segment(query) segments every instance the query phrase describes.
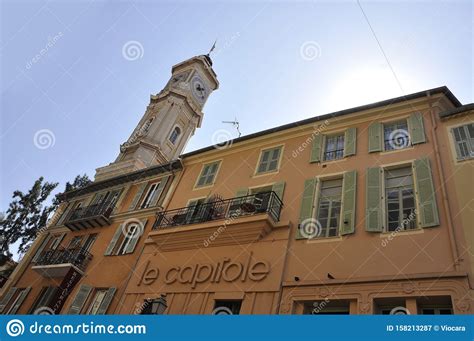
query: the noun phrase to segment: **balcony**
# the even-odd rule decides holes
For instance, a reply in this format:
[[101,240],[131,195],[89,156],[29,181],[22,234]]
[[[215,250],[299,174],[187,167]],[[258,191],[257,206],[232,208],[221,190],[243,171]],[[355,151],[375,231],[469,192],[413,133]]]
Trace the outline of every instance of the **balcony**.
[[265,213],[269,214],[275,222],[279,221],[281,209],[283,205],[278,195],[274,192],[264,192],[251,195],[223,200],[219,200],[202,204],[168,211],[160,212],[152,229],[158,229],[177,226],[202,223],[215,220],[226,219],[236,219],[240,217]]
[[158,213],[153,229],[149,235],[151,241],[157,245],[160,250],[167,251],[194,248],[200,248],[209,237],[217,234],[219,238],[212,238],[212,246],[231,245],[238,243],[246,243],[258,241],[280,225],[280,215],[283,204],[276,193],[270,191],[229,199],[215,199],[209,202],[183,208],[166,211]]
[[51,278],[64,277],[72,267],[82,275],[85,270],[89,262],[92,258],[92,256],[86,249],[78,247],[79,248],[66,248],[60,247],[55,250],[44,251],[36,262],[32,268],[44,276]]
[[81,230],[85,229],[105,226],[110,225],[110,221],[109,217],[114,209],[114,203],[111,201],[107,201],[102,203],[101,203],[78,208],[72,211],[69,215],[64,224],[67,227],[72,230]]

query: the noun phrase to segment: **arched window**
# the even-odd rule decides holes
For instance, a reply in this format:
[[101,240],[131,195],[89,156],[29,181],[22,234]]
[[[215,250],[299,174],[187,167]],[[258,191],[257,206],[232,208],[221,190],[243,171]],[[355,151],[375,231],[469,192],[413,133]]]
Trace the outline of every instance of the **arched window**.
[[175,144],[179,137],[181,133],[181,131],[179,127],[175,127],[172,132],[169,138],[169,139],[171,143]]

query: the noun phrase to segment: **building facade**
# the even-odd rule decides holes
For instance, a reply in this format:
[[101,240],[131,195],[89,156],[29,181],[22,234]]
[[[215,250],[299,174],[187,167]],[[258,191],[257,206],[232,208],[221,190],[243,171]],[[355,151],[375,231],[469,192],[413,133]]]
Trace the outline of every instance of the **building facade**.
[[0,304],[0,313],[131,314],[164,312],[170,314],[378,314],[399,313],[422,314],[460,314],[473,312],[474,269],[472,219],[473,193],[466,184],[472,182],[474,151],[473,105],[462,105],[446,86],[300,121],[185,154],[181,153],[187,141],[201,123],[205,101],[218,84],[209,56],[198,56],[172,67],[172,77],[162,92],[152,97],[145,114],[113,163],[98,169],[94,183],[82,189],[63,194],[63,204],[3,288]]

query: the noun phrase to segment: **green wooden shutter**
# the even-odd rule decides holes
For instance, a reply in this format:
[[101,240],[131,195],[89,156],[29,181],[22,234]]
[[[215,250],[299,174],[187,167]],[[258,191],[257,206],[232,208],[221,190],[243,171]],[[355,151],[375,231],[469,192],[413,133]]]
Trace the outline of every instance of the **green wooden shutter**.
[[132,238],[125,251],[125,253],[133,253],[137,243],[140,238],[144,233],[146,227],[147,221],[147,219],[143,219],[139,222],[141,222],[141,227],[137,232],[133,238]]
[[19,295],[19,296],[12,308],[10,310],[9,314],[12,314],[10,315],[16,314],[21,305],[31,290],[31,287],[26,287],[28,288],[23,289]]
[[34,314],[35,311],[39,308],[43,307],[47,307],[57,292],[59,288],[59,287],[50,286],[48,287],[43,287],[43,288],[40,292],[40,296],[38,299],[30,309],[28,313],[29,314]]
[[0,301],[0,314],[2,313],[6,306],[14,295],[18,289],[19,288],[13,287],[11,287],[2,298]]
[[285,186],[285,182],[283,181],[279,182],[276,183],[272,185],[272,191],[276,193],[280,199],[281,200],[283,201],[283,197]]
[[350,156],[356,154],[356,149],[357,129],[354,127],[346,129],[344,139],[344,157]]
[[[313,217],[313,213],[315,194],[317,179],[313,178],[305,180],[304,185],[304,189],[302,197],[302,201],[300,211],[299,224],[300,224],[305,220]],[[298,239],[305,238],[301,235],[300,230],[298,225],[296,237]]]
[[66,219],[70,212],[73,206],[73,203],[69,203],[65,208],[59,219],[57,223],[57,225],[62,225]]
[[104,254],[105,255],[111,255],[114,248],[120,236],[123,232],[123,225],[124,225],[123,223],[118,226],[118,227]]
[[147,185],[146,181],[138,186],[137,191],[134,198],[131,203],[128,209],[130,211],[136,210],[135,209],[137,205]]
[[32,263],[34,263],[38,261],[41,255],[41,254],[47,245],[51,237],[50,233],[43,238],[43,239],[32,260]]
[[97,314],[100,315],[106,314],[108,308],[112,301],[114,295],[116,291],[116,288],[109,288],[97,311]]
[[375,122],[370,125],[368,129],[369,139],[369,153],[373,152],[377,152],[382,150],[382,139],[383,141],[382,134],[383,128],[381,123],[377,122]]
[[235,198],[236,197],[242,197],[247,195],[248,193],[248,188],[239,188],[236,192]]
[[321,153],[323,138],[322,134],[317,133],[319,134],[314,135],[314,137],[312,143],[312,147],[310,161],[312,163],[321,161]]
[[148,207],[152,207],[156,205],[161,197],[163,191],[166,185],[169,180],[170,176],[165,176],[167,177],[163,177],[160,182],[156,191],[151,199],[150,206]]
[[408,124],[410,131],[410,140],[412,145],[418,144],[427,142],[426,141],[425,133],[424,131],[423,116],[421,113],[417,112],[410,115],[408,119]]
[[73,315],[80,314],[83,307],[88,297],[92,290],[92,287],[91,287],[87,285],[81,285],[69,309],[68,313],[69,315]]
[[423,158],[414,161],[414,169],[417,187],[417,198],[419,202],[418,205],[420,209],[419,215],[421,227],[430,227],[439,225],[439,219],[432,176],[429,158]]
[[340,234],[343,235],[350,234],[355,232],[355,219],[356,199],[356,195],[357,171],[349,171],[344,173],[343,182],[343,197],[342,218],[340,224]]
[[368,168],[366,175],[366,231],[371,232],[383,232],[382,213],[381,201],[382,193],[382,171],[378,166],[373,168]]

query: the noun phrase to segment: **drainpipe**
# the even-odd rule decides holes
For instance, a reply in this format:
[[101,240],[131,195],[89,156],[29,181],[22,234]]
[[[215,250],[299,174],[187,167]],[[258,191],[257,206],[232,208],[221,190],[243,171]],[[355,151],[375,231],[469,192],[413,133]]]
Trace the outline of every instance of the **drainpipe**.
[[437,120],[435,117],[435,110],[432,104],[431,98],[432,98],[431,94],[428,90],[427,94],[431,115],[430,114],[432,126],[431,132],[434,148],[436,164],[436,167],[440,176],[441,192],[443,202],[443,206],[446,219],[448,226],[448,230],[450,241],[455,270],[459,271],[461,267],[460,262],[459,256],[459,252],[456,241],[457,241],[455,231],[453,225],[451,211],[448,200],[446,188],[445,184],[442,179],[445,179],[445,177],[441,161],[441,158],[439,150],[439,146],[436,132],[438,128]]

